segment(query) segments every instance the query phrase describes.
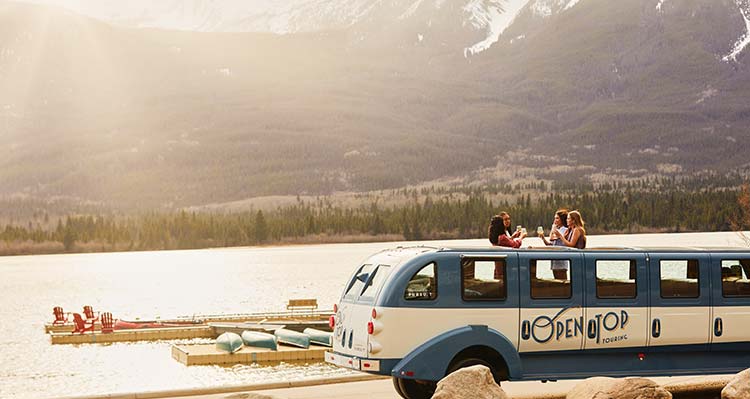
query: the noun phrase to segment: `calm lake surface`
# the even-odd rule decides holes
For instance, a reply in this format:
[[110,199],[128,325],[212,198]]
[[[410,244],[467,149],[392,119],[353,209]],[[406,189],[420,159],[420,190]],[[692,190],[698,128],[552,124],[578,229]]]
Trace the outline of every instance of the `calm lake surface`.
[[[109,311],[117,318],[163,318],[197,314],[242,313],[283,310],[289,298],[317,298],[322,309],[330,309],[338,299],[347,279],[357,265],[374,252],[399,245],[462,246],[486,246],[488,241],[483,239],[427,242],[315,245],[300,246],[122,253],[0,257],[0,398],[43,398],[248,384],[347,374],[351,372],[321,364],[295,365],[284,364],[272,367],[240,365],[232,367],[206,366],[184,366],[171,358],[170,344],[189,341],[71,345],[51,345],[43,325],[53,320],[52,307],[61,305],[66,312],[82,312],[83,305],[92,305],[96,311]],[[740,246],[744,243],[736,233],[693,233],[689,234],[670,234],[590,236],[588,246]],[[524,241],[524,245],[540,245],[541,241],[533,237]]]

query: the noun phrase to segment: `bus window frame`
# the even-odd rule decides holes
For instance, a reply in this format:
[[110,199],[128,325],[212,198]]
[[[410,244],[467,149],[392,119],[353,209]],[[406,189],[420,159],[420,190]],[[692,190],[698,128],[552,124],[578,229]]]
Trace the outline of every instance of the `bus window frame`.
[[[594,268],[593,272],[594,282],[594,291],[597,299],[606,301],[611,300],[630,300],[637,299],[639,294],[638,275],[639,277],[638,268],[638,260],[631,258],[614,259],[602,258],[597,258],[593,257]],[[621,297],[622,296],[614,297],[603,297],[599,295],[599,286],[598,284],[599,280],[597,276],[598,264],[601,261],[629,261],[629,268],[634,268],[636,273],[634,280],[634,285],[635,291],[633,296]]]
[[[402,295],[402,300],[406,301],[409,303],[423,303],[433,301],[437,301],[439,297],[438,269],[438,263],[435,259],[418,268],[418,270],[407,279]],[[409,284],[412,280],[415,277],[425,268],[430,265],[434,266],[433,267],[433,271],[434,291],[434,298],[407,298],[406,295],[407,289]]]
[[[659,262],[658,266],[659,297],[663,300],[669,300],[667,301],[676,300],[697,300],[701,299],[702,294],[701,287],[701,262],[699,258],[671,258],[659,258],[658,261]],[[695,262],[697,265],[698,273],[698,277],[696,283],[698,287],[698,292],[696,296],[663,296],[662,283],[663,282],[662,275],[662,263],[666,261],[684,261],[688,262],[688,267],[691,261]]]
[[[460,297],[463,302],[495,302],[500,303],[508,301],[508,266],[507,257],[492,257],[472,256],[468,255],[460,257],[459,266],[460,282],[459,280]],[[502,299],[492,298],[466,298],[464,294],[464,275],[463,270],[464,262],[468,262],[466,261],[474,263],[477,261],[498,262],[498,261],[503,262],[504,265],[503,270]]]
[[[574,272],[573,271],[573,264],[574,260],[571,258],[543,258],[529,257],[529,298],[534,301],[559,300],[570,300],[574,297],[573,280]],[[564,260],[568,262],[568,286],[569,294],[565,297],[558,296],[552,297],[534,297],[533,282],[536,276],[532,276],[532,270],[536,275],[537,269],[537,261],[550,261],[550,268],[552,260],[558,260],[556,261]]]

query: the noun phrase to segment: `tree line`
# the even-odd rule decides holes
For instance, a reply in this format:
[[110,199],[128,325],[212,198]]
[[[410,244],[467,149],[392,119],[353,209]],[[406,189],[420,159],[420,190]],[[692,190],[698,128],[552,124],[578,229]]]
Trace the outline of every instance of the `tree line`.
[[185,212],[146,213],[135,216],[89,215],[72,215],[59,219],[54,228],[30,224],[22,225],[8,224],[0,227],[0,238],[8,249],[19,243],[28,243],[28,253],[35,253],[34,246],[48,243],[47,252],[184,249],[303,242],[347,241],[355,237],[359,240],[395,239],[414,240],[475,238],[485,238],[490,217],[504,210],[512,215],[514,225],[522,225],[533,231],[537,225],[549,229],[554,211],[560,207],[581,210],[589,234],[622,233],[656,231],[722,231],[750,228],[750,222],[740,208],[744,197],[741,189],[711,188],[687,192],[681,189],[643,190],[627,186],[620,189],[595,189],[589,192],[554,192],[546,194],[516,194],[501,200],[493,200],[494,196],[480,190],[474,190],[465,195],[435,197],[414,195],[399,205],[383,206],[377,200],[355,207],[336,206],[324,199],[316,201],[301,201],[265,212],[261,210],[233,213]]

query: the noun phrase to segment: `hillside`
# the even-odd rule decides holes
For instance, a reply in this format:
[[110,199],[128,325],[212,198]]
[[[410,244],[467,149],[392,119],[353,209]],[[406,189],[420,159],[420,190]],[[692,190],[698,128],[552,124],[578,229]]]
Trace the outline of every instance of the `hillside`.
[[[398,187],[451,176],[468,176],[508,158],[508,152],[527,154],[516,162],[525,166],[564,166],[596,172],[644,171],[681,172],[746,168],[750,127],[750,79],[748,51],[734,51],[747,33],[748,4],[726,0],[629,0],[615,3],[598,0],[582,0],[576,3],[553,0],[511,1],[473,2],[486,7],[478,12],[453,3],[387,2],[327,29],[291,34],[175,31],[117,26],[52,7],[0,1],[0,132],[5,144],[0,150],[0,196],[21,193],[38,197],[66,196],[129,208],[175,207],[234,201],[264,195],[325,194],[337,191],[363,191]],[[498,19],[472,25],[481,16],[503,17],[499,10],[516,11],[498,36]]]

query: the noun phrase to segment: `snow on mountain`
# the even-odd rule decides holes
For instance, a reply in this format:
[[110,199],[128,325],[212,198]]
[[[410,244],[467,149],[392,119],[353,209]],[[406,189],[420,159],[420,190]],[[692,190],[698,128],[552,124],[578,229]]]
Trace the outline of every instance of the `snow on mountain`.
[[[125,2],[118,0],[22,0],[29,2],[51,4],[65,7],[79,13],[118,24],[127,26],[213,32],[259,32],[285,34],[346,28],[375,15],[382,19],[382,24],[395,23],[427,23],[428,28],[432,27],[433,19],[427,15],[436,15],[448,7],[460,14],[454,16],[465,29],[480,33],[482,39],[464,44],[463,52],[465,57],[477,54],[488,49],[496,43],[507,28],[512,25],[518,15],[528,9],[533,16],[544,19],[569,10],[581,4],[579,0],[331,0],[161,0],[157,2],[149,0],[132,0]],[[745,32],[733,45],[731,50],[721,58],[725,61],[734,61],[750,44],[750,0],[735,0],[746,26]],[[666,0],[655,0],[655,12],[664,13]]]
[[[386,9],[393,20],[405,21],[415,16],[438,11],[447,6],[459,6],[462,15],[456,15],[467,28],[485,33],[486,38],[466,48],[464,54],[474,54],[486,50],[495,43],[506,28],[511,25],[515,18],[530,1],[543,2],[556,2],[561,0],[462,0],[460,4],[450,3],[444,0],[272,0],[165,0],[154,2],[147,0],[131,0],[127,2],[116,0],[79,0],[75,2],[64,0],[25,0],[30,2],[60,5],[79,13],[113,23],[128,26],[196,31],[241,32],[267,32],[281,34],[337,29],[352,26],[366,17]],[[564,0],[565,4],[574,4],[578,0]]]
[[545,18],[563,11],[567,10],[575,6],[580,0],[536,0],[531,4],[531,9],[534,15]]
[[497,42],[506,28],[511,25],[520,11],[527,5],[530,0],[492,0],[488,1],[478,0],[472,0],[462,9],[469,15],[468,20],[475,29],[485,29],[487,33],[486,39],[464,49],[464,57],[478,53],[487,49]]
[[737,61],[737,58],[750,43],[750,0],[735,0],[746,26],[745,33],[739,38],[738,38],[730,52],[721,59],[726,62],[733,61]]

